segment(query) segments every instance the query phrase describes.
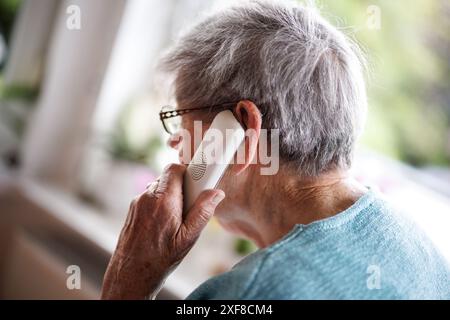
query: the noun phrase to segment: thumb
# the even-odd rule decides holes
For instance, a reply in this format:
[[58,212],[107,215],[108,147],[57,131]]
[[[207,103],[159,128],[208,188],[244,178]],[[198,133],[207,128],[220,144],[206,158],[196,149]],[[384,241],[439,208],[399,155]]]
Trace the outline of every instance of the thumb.
[[212,190],[204,190],[199,196],[196,200],[194,204],[187,214],[183,224],[186,229],[186,233],[193,237],[197,237],[206,225],[207,223],[213,215],[217,206],[224,198],[225,194],[222,190],[218,189],[214,189]]

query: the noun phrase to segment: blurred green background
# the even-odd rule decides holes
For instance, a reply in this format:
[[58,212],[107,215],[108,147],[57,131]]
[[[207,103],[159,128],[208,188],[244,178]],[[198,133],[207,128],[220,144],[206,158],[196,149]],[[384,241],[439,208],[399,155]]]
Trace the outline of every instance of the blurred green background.
[[[415,166],[432,165],[450,165],[449,141],[450,107],[450,75],[449,71],[450,59],[450,2],[442,0],[431,1],[427,0],[403,1],[382,0],[378,1],[346,0],[323,0],[317,2],[323,13],[334,24],[341,27],[358,41],[365,51],[369,66],[369,74],[367,86],[369,99],[369,112],[367,126],[362,140],[365,145],[377,151]],[[379,28],[370,28],[369,24],[374,17],[373,5],[379,14]]]
[[[449,71],[450,47],[450,2],[446,0],[426,0],[404,1],[380,0],[376,1],[352,0],[318,0],[316,3],[325,17],[359,42],[366,54],[369,66],[367,82],[369,101],[369,114],[366,129],[362,139],[363,144],[371,149],[415,166],[450,166],[450,75]],[[0,31],[8,48],[14,18],[20,5],[21,0],[0,0]],[[13,90],[3,87],[0,75],[0,98],[11,98],[11,94],[25,97],[29,97],[29,90]],[[128,159],[138,160],[147,158],[140,149],[137,155],[126,155]],[[379,18],[379,27],[369,27],[370,21]],[[148,148],[149,152],[154,152],[153,148]]]

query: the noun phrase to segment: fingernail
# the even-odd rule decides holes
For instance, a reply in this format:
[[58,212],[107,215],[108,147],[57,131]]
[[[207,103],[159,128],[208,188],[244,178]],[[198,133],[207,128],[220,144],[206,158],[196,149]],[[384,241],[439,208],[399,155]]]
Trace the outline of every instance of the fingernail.
[[220,192],[216,193],[216,194],[212,200],[213,204],[217,205],[219,203],[225,198],[225,194],[223,192]]

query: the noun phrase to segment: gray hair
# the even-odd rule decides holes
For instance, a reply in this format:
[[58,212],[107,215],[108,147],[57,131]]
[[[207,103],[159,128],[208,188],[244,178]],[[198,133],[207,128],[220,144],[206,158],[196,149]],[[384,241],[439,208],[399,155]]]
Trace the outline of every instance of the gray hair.
[[362,129],[366,112],[366,96],[363,72],[364,64],[357,46],[348,38],[320,16],[314,7],[285,2],[252,1],[245,4],[229,8],[208,17],[184,35],[162,60],[162,65],[165,70],[173,73],[175,77],[175,94],[178,101],[186,106],[204,106],[246,99],[253,101],[260,109],[263,115],[263,128],[280,130],[280,162],[305,175],[315,176],[334,168],[348,168],[351,164],[355,142]]

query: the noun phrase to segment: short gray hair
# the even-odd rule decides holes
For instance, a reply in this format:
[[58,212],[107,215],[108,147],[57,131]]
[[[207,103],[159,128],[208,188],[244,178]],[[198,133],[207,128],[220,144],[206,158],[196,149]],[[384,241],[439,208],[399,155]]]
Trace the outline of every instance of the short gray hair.
[[251,1],[245,4],[225,9],[208,17],[179,39],[178,43],[168,52],[162,61],[163,68],[175,75],[175,94],[178,101],[188,106],[204,106],[246,99],[252,100],[260,109],[263,115],[263,128],[280,130],[280,155],[281,165],[288,165],[304,175],[315,176],[333,168],[348,168],[351,164],[355,142],[363,126],[366,112],[366,96],[363,72],[363,58],[357,45],[320,16],[316,9],[310,5],[305,6],[288,2]]

